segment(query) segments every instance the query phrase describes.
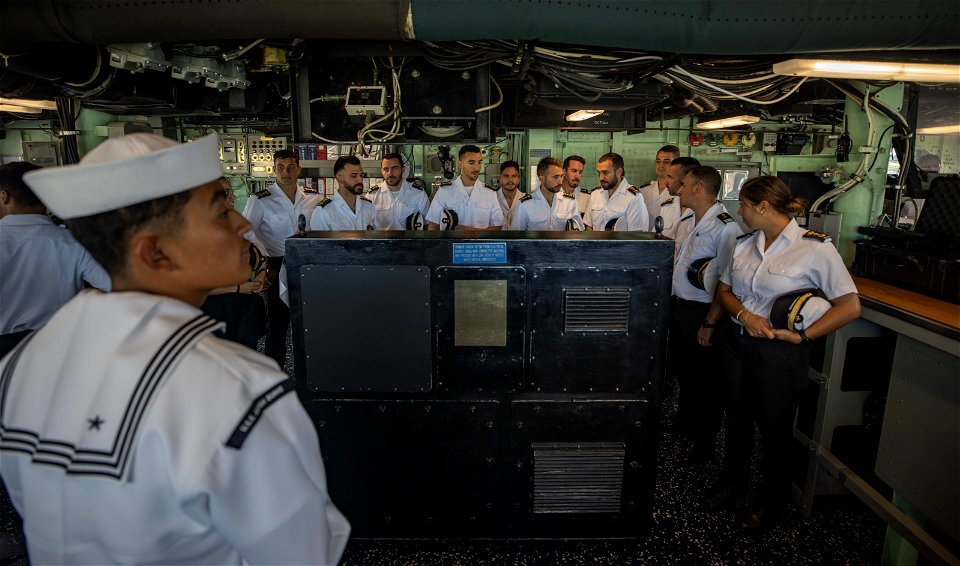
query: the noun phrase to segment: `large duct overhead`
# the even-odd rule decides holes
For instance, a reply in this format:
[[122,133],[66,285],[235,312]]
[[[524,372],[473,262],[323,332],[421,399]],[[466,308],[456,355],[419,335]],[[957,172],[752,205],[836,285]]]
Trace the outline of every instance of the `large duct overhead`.
[[379,40],[400,40],[409,9],[409,0],[257,0],[125,1],[81,0],[4,0],[0,6],[0,45],[41,41],[54,41],[102,44],[153,41],[193,41],[243,39],[265,37],[282,39],[303,38]]
[[425,41],[492,40],[508,39],[621,48],[670,53],[709,55],[775,55],[831,51],[862,51],[896,49],[927,49],[956,48],[960,42],[960,3],[953,0],[854,0],[839,2],[834,0],[776,1],[740,0],[702,0],[695,2],[643,2],[628,0],[545,2],[538,0],[476,0],[469,3],[469,25],[451,25],[450,2],[446,0],[411,0],[413,25],[416,39]]

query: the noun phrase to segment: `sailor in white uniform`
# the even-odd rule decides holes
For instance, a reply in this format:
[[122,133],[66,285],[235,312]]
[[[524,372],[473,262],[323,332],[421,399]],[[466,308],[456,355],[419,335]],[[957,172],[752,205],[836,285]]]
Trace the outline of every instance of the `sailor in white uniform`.
[[298,155],[290,149],[282,149],[274,152],[274,170],[277,181],[267,188],[256,192],[246,203],[243,215],[252,225],[245,237],[256,245],[266,256],[266,278],[267,292],[265,298],[267,321],[265,353],[283,367],[286,360],[286,341],[289,325],[289,309],[280,299],[280,289],[279,276],[282,270],[285,240],[297,233],[300,215],[305,218],[307,231],[312,213],[320,198],[316,189],[298,186],[297,180],[301,172]]
[[500,165],[499,188],[497,195],[504,219],[502,230],[515,230],[519,228],[513,227],[513,222],[519,207],[520,198],[524,194],[519,190],[521,182],[520,167],[518,163],[512,160],[504,162]]
[[719,400],[723,392],[714,370],[719,364],[719,349],[712,345],[713,334],[722,313],[722,307],[714,297],[721,267],[729,262],[738,236],[742,234],[740,227],[717,199],[720,185],[720,174],[712,167],[693,167],[680,181],[679,196],[691,209],[680,222],[673,269],[671,323],[668,358],[680,384],[678,425],[692,441],[688,453],[690,463],[703,463],[713,455],[722,418],[722,406]]
[[602,156],[598,161],[597,169],[602,189],[592,192],[589,208],[583,219],[587,229],[600,231],[613,230],[620,217],[628,216],[624,229],[644,231],[648,229],[649,219],[638,189],[630,185],[624,177],[623,158],[617,153],[609,153]]
[[537,167],[539,186],[534,192],[520,198],[520,205],[512,227],[513,230],[535,230],[548,231],[583,230],[584,226],[577,207],[576,199],[572,193],[562,192],[562,180],[563,172],[561,163],[557,158],[548,157],[541,159]]
[[563,171],[562,192],[575,195],[579,213],[582,218],[588,207],[592,191],[598,188],[591,189],[584,187],[580,187],[582,176],[586,163],[585,158],[578,155],[569,155],[563,161]]
[[341,156],[334,164],[334,174],[338,184],[338,189],[331,198],[325,198],[320,201],[314,211],[311,221],[312,230],[374,230],[376,212],[372,201],[363,195],[363,182],[364,174],[361,162],[354,156]]
[[[651,230],[658,215],[664,218],[664,235],[674,238],[681,212],[679,206],[669,206],[676,202],[668,189],[668,168],[672,161],[680,156],[680,149],[674,145],[666,145],[659,149],[656,155],[655,165],[656,179],[640,189],[649,215]],[[666,204],[666,209],[660,210]]]
[[[251,224],[225,203],[215,134],[185,145],[149,133],[108,139],[77,164],[29,173],[24,179],[55,214],[66,219],[77,238],[112,276],[113,292],[84,291],[59,310],[46,326],[24,339],[0,364],[0,473],[23,520],[30,561],[37,564],[108,564],[113,563],[242,564],[247,563],[336,564],[345,546],[350,526],[328,497],[323,461],[314,427],[293,392],[293,382],[269,358],[211,334],[222,325],[202,314],[198,307],[211,289],[242,283],[249,275],[247,232]],[[109,239],[118,229],[126,229],[125,239]]]
[[460,148],[458,165],[462,174],[451,183],[442,184],[435,194],[427,215],[428,230],[446,230],[450,229],[465,230],[500,230],[504,224],[503,213],[497,197],[497,189],[479,181],[479,175],[482,163],[482,153],[479,147],[472,145],[467,145]]
[[366,196],[373,202],[376,214],[374,226],[376,230],[415,230],[425,228],[425,217],[429,208],[429,200],[424,190],[405,179],[406,169],[403,163],[403,156],[396,153],[388,153],[383,156],[381,163],[381,172],[384,180],[374,186]]

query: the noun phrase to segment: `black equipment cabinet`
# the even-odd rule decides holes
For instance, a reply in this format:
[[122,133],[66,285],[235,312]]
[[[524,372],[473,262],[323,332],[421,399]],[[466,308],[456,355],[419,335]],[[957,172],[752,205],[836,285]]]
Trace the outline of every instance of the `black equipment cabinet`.
[[674,242],[648,233],[452,232],[315,232],[287,241],[286,257],[293,328],[296,389],[318,430],[332,498],[353,524],[355,537],[416,537],[599,538],[643,536],[651,521],[659,420],[659,398],[664,371]]

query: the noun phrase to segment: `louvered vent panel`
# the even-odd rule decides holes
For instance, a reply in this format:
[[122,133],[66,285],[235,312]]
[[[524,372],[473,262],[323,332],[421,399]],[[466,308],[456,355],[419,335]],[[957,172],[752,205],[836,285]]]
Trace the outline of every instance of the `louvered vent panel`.
[[626,334],[628,332],[630,313],[630,288],[601,288],[563,289],[563,316],[564,332],[601,332]]
[[534,456],[534,480],[533,507],[534,513],[618,513],[621,509],[625,446],[620,443],[534,443],[532,447]]

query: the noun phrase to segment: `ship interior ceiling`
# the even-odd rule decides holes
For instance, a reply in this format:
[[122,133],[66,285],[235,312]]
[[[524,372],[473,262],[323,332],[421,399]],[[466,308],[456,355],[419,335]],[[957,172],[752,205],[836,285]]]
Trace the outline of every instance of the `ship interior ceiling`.
[[[955,0],[759,2],[747,0],[676,2],[485,0],[464,3],[435,0],[108,2],[88,0],[4,0],[0,5],[0,162],[29,161],[42,166],[73,164],[104,139],[134,132],[155,132],[182,141],[218,134],[223,171],[237,194],[237,208],[273,182],[273,151],[293,148],[303,167],[301,183],[328,197],[336,192],[332,163],[341,154],[360,157],[368,186],[381,180],[380,157],[390,151],[404,155],[407,175],[431,194],[456,177],[457,148],[472,143],[483,149],[482,180],[496,189],[503,161],[519,162],[524,193],[534,190],[539,159],[580,154],[586,161],[581,188],[600,185],[594,165],[608,151],[623,155],[625,178],[639,188],[654,179],[657,149],[669,144],[721,172],[720,200],[740,225],[738,190],[748,178],[775,174],[808,203],[799,224],[830,236],[860,287],[864,316],[816,343],[796,427],[795,522],[760,539],[741,539],[704,508],[696,484],[715,481],[720,467],[684,468],[664,362],[673,246],[660,235],[573,234],[539,238],[511,232],[496,240],[511,265],[470,266],[455,250],[484,238],[308,235],[287,241],[287,266],[291,271],[292,338],[287,370],[318,430],[332,487],[360,477],[375,487],[333,496],[356,528],[344,564],[547,563],[877,563],[953,563],[960,554],[960,474],[960,391],[960,3]],[[405,330],[388,358],[364,360],[365,379],[352,379],[356,345],[324,333],[329,324],[363,334],[364,322],[339,306],[318,312],[333,281],[347,289],[343,304],[365,302]],[[620,333],[549,332],[548,324],[570,324],[570,310],[597,281],[626,293],[618,307],[633,315]],[[616,496],[602,503],[565,501],[541,475],[528,475],[523,465],[593,475],[625,469],[588,486]],[[364,450],[340,442],[333,431],[372,422]],[[495,299],[489,312],[460,311],[465,294]],[[932,424],[890,428],[934,403]],[[590,375],[597,363],[608,372],[592,389],[563,374]],[[399,384],[376,372],[405,365],[417,378]],[[411,465],[390,478],[375,471],[391,459]],[[473,336],[460,317],[503,332]],[[822,72],[803,67],[812,60],[835,64],[840,70]],[[404,308],[398,311],[377,291],[386,285]],[[427,480],[443,493],[403,489]],[[639,352],[634,363],[616,359],[621,348]],[[919,385],[897,374],[933,376]],[[467,356],[457,345],[479,339]],[[430,446],[410,445],[408,430]],[[424,359],[411,362],[402,351],[420,352]],[[0,538],[0,560],[13,543]],[[586,430],[568,441],[559,431]],[[385,512],[364,510],[379,499]],[[517,463],[500,470],[503,455]],[[407,547],[403,539],[431,539]],[[334,366],[340,382],[324,376]],[[595,350],[580,359],[584,342]]]

